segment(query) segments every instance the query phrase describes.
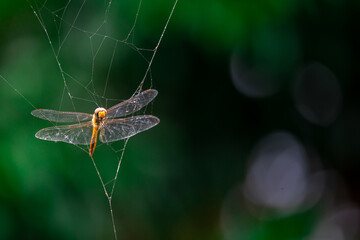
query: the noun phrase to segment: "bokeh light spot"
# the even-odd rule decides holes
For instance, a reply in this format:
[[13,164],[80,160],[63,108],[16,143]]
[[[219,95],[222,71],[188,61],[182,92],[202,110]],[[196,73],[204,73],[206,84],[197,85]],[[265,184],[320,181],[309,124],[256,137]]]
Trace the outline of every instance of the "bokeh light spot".
[[342,103],[342,94],[339,85],[335,76],[330,69],[323,65],[318,63],[313,63],[303,68],[296,78],[294,86],[294,97],[296,106],[301,115],[307,120],[312,123],[324,126],[328,125],[334,122],[340,111]]
[[323,218],[317,226],[314,231],[311,235],[309,239],[312,240],[320,240],[324,239],[329,240],[341,240],[345,239],[348,240],[352,240],[359,239],[359,229],[358,227],[360,223],[360,210],[354,207],[348,207],[344,207],[339,209],[331,209],[329,213]]
[[249,168],[244,187],[244,194],[247,200],[257,205],[263,206],[281,213],[288,213],[293,212],[303,205],[304,202],[313,204],[319,200],[319,194],[313,194],[314,192],[322,192],[323,178],[315,175],[311,175],[308,168],[308,158],[304,148],[298,140],[292,134],[285,132],[275,132],[263,138],[257,145],[251,158],[252,162]]
[[260,70],[255,68],[253,69],[249,67],[243,62],[242,62],[240,54],[238,52],[234,52],[231,58],[230,66],[232,81],[236,89],[241,93],[247,96],[252,97],[258,98],[265,97],[272,95],[278,90],[279,85],[278,81],[266,77],[260,73],[264,73],[264,69]]

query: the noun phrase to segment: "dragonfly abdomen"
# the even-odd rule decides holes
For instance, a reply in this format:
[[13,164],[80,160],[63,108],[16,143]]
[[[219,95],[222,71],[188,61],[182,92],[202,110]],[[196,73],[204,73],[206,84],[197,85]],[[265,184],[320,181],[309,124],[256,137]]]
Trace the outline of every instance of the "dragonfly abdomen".
[[95,113],[92,121],[93,127],[93,131],[90,143],[89,154],[90,158],[93,154],[96,146],[97,141],[98,131],[100,127],[101,124],[100,123],[102,119],[103,118],[99,119]]
[[96,146],[97,140],[98,131],[99,127],[98,126],[94,126],[93,129],[92,137],[91,139],[89,153],[90,158],[93,154]]

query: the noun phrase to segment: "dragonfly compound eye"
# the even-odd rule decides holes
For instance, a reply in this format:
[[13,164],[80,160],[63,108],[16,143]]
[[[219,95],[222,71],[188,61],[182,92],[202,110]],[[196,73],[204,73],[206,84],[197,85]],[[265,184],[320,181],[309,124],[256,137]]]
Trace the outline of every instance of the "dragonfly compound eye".
[[105,117],[107,112],[105,108],[99,108],[95,109],[94,113],[97,118],[103,118]]
[[100,111],[98,114],[98,117],[103,118],[105,117],[106,113],[104,111]]

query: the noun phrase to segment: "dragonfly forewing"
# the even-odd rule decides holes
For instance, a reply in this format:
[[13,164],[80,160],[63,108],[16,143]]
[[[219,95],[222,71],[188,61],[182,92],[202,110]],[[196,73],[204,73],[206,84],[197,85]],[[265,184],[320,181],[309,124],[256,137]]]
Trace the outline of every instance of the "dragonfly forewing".
[[39,130],[35,135],[37,138],[49,141],[56,141],[54,142],[60,141],[73,144],[89,145],[91,140],[92,135],[93,127],[91,122],[85,122],[87,123],[82,123],[70,125],[58,126],[51,127]]
[[138,94],[131,98],[112,107],[107,110],[107,117],[110,118],[115,118],[125,116],[133,113],[139,110],[148,104],[156,97],[158,93],[157,90],[153,89],[149,89]]
[[127,118],[107,120],[101,128],[100,133],[100,142],[106,143],[128,138],[138,133],[142,132],[151,128],[157,125],[161,121],[157,117],[149,115],[142,116],[136,116]]
[[53,122],[77,122],[76,124],[60,126],[56,126],[42,129],[36,133],[36,137],[43,140],[58,142],[59,141],[73,144],[90,145],[90,149],[89,153],[91,157],[96,147],[98,130],[100,132],[99,137],[101,142],[106,143],[125,139],[156,126],[160,121],[157,117],[149,115],[138,116],[116,119],[133,113],[141,109],[151,102],[156,97],[158,92],[153,89],[149,89],[138,94],[129,99],[114,106],[108,109],[98,108],[91,114],[75,112],[63,112],[54,110],[42,109],[38,109],[31,112],[33,116]]
[[38,109],[31,112],[32,115],[39,118],[54,122],[75,122],[88,121],[92,119],[92,114],[83,113],[75,112],[63,112],[54,110],[42,109]]

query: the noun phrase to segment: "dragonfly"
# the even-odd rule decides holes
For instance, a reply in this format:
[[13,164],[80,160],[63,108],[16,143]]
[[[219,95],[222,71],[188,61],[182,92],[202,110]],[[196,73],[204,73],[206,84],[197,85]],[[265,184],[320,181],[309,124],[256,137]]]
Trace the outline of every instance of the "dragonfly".
[[72,144],[85,145],[89,145],[89,157],[93,155],[96,146],[98,135],[101,142],[108,143],[125,139],[156,126],[161,121],[156,116],[148,115],[140,115],[123,118],[122,117],[135,113],[147,105],[157,96],[158,92],[154,89],[149,89],[133,96],[129,99],[107,109],[100,107],[95,109],[94,114],[83,113],[79,112],[67,112],[45,109],[37,109],[30,112],[33,116],[53,122],[69,123],[73,122],[77,122],[76,124],[55,126],[42,129],[35,134],[35,137],[44,140],[58,142],[58,141]]

